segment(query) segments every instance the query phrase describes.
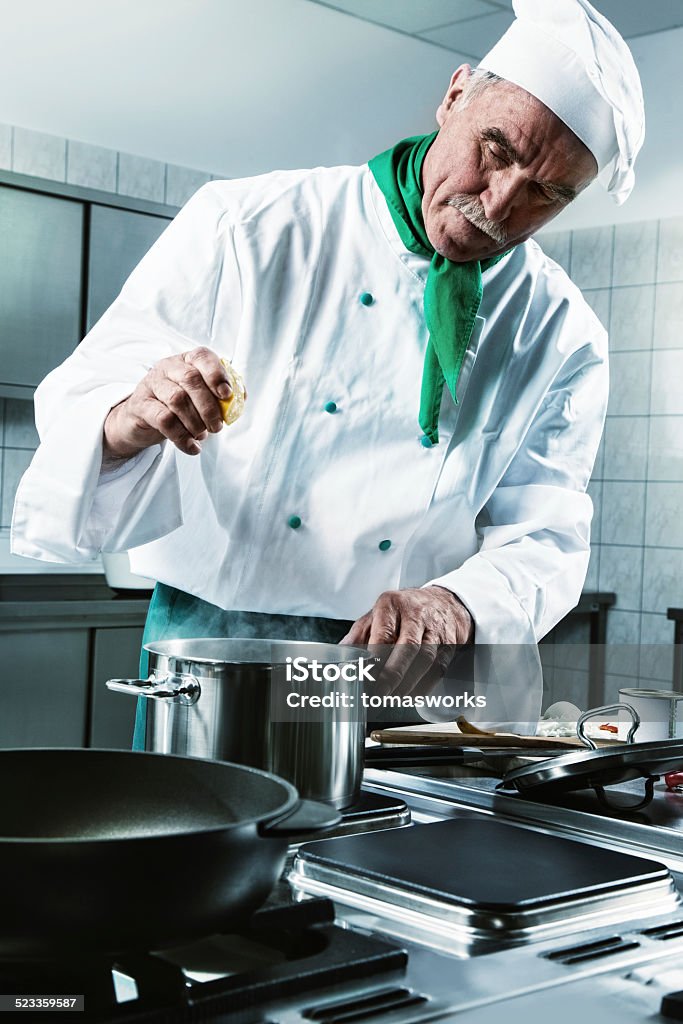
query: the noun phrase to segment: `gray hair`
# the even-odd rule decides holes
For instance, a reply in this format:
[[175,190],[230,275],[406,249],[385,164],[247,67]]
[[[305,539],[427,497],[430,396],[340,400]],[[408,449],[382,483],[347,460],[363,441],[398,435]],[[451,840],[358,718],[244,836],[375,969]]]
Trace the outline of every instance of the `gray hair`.
[[477,67],[472,71],[463,91],[460,101],[460,105],[461,109],[467,106],[490,86],[504,82],[505,80],[499,76],[485,69]]

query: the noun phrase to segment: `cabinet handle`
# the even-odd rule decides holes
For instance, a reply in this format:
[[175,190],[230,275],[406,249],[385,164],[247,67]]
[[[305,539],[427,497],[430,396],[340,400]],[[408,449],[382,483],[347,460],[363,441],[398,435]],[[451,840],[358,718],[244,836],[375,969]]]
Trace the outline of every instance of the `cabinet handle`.
[[201,689],[197,680],[193,675],[182,673],[172,674],[162,677],[158,677],[153,674],[147,679],[111,679],[106,682],[106,687],[110,690],[138,697],[145,697],[188,706],[195,704],[200,697]]

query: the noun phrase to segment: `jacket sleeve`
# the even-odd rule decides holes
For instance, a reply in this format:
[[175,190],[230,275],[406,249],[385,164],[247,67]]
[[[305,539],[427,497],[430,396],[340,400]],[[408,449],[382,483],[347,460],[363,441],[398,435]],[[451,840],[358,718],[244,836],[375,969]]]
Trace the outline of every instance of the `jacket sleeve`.
[[465,604],[474,618],[476,643],[535,643],[577,604],[586,575],[590,552],[591,501],[586,491],[603,429],[608,392],[607,341],[604,330],[597,340],[573,352],[545,397],[521,445],[478,518],[479,550],[458,569],[429,582],[450,589]]
[[[112,472],[101,472],[103,425],[110,408],[129,396],[150,367],[161,359],[203,344],[229,357],[240,319],[241,291],[232,228],[213,185],[208,184],[188,202],[130,276],[118,298],[72,354],[41,383],[35,395],[36,423],[41,444],[20,483],[14,506],[11,543],[14,553],[48,561],[77,563],[96,559],[102,550],[125,550],[162,537],[183,523],[176,459],[183,456],[168,442],[147,449]],[[218,288],[230,300],[222,302],[219,338],[213,333]]]

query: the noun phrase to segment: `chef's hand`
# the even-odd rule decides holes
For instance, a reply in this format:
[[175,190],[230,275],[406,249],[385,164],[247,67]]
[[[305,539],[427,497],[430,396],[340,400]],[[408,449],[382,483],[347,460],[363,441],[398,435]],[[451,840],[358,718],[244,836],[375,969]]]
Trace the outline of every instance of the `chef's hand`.
[[381,683],[392,691],[398,688],[408,672],[412,690],[419,681],[431,681],[441,676],[452,659],[456,647],[471,643],[474,637],[474,622],[468,610],[451,591],[435,585],[424,588],[413,588],[384,592],[377,600],[371,610],[355,622],[341,642],[345,644],[395,645],[382,668]]
[[223,422],[219,399],[228,400],[232,393],[225,369],[215,352],[202,346],[182,354],[162,359],[151,368],[129,397],[111,409],[104,424],[103,451],[103,466],[110,465],[118,460],[129,458],[146,448],[168,439],[181,451],[192,456],[202,451],[200,443],[210,433],[217,433],[223,428]]

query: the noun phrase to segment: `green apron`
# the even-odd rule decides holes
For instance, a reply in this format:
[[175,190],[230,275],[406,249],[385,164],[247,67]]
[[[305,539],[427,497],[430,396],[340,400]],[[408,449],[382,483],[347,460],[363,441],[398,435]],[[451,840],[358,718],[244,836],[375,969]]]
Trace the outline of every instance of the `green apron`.
[[[145,679],[149,674],[149,656],[143,645],[155,641],[200,637],[226,637],[281,639],[330,643],[336,643],[350,630],[351,622],[310,616],[275,615],[255,612],[224,610],[201,599],[161,583],[157,583],[149,607],[143,636],[138,677]],[[132,749],[145,750],[147,698],[138,698]]]

